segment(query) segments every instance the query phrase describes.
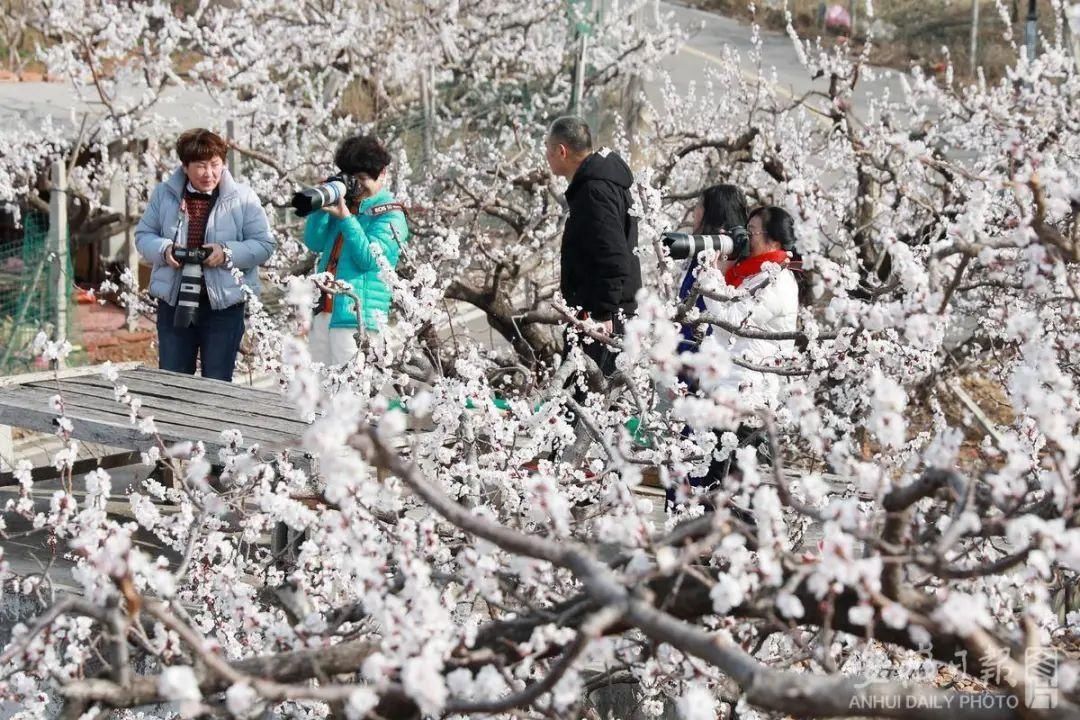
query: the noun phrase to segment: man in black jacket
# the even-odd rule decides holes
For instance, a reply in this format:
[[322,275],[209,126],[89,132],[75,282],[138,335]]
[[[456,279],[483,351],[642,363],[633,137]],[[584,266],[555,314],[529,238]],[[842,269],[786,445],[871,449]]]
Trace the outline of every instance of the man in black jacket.
[[[642,284],[639,260],[634,251],[637,245],[637,220],[628,213],[633,202],[629,191],[634,178],[625,160],[606,148],[593,153],[591,132],[584,120],[576,117],[561,117],[553,123],[547,137],[546,157],[552,172],[571,181],[565,193],[569,208],[561,245],[561,293],[570,305],[581,309],[579,319],[595,321],[607,334],[621,334],[623,320],[636,311],[635,296]],[[606,376],[614,372],[614,357],[604,345],[594,342],[585,346],[586,354],[594,359]]]

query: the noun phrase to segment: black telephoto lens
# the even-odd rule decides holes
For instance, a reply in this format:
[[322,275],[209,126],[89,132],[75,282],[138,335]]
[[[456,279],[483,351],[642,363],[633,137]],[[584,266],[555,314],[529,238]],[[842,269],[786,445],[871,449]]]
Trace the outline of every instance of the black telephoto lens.
[[182,264],[181,271],[180,289],[176,309],[174,315],[174,327],[185,328],[197,323],[200,300],[204,285],[204,278],[202,264],[208,254],[204,248],[191,249],[174,246],[173,251],[174,258]]
[[314,198],[308,192],[308,188],[294,194],[290,204],[295,209],[295,214],[299,217],[304,217],[318,208],[313,206]]

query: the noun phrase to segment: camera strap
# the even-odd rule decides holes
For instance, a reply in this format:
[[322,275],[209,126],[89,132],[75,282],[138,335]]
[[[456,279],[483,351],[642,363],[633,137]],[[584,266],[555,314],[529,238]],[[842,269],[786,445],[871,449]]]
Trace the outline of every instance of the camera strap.
[[[366,211],[367,214],[374,217],[395,211],[400,211],[405,218],[407,225],[409,218],[408,212],[404,204],[398,201],[391,202],[373,206]],[[401,242],[396,228],[391,225],[391,231],[394,237],[395,242],[401,250],[402,249]]]
[[[337,275],[337,269],[344,242],[343,233],[338,233],[333,246],[331,252],[325,271],[328,272],[336,279]],[[325,291],[321,291],[317,312],[325,312],[329,313],[333,311],[334,300],[335,296]]]
[[187,213],[186,201],[182,196],[179,204],[176,224],[173,235],[173,244],[186,246],[186,238],[183,238],[183,243],[181,236]]
[[408,219],[408,213],[404,204],[397,201],[396,201],[373,206],[366,211],[368,215],[376,216],[384,214],[388,212],[399,211]]

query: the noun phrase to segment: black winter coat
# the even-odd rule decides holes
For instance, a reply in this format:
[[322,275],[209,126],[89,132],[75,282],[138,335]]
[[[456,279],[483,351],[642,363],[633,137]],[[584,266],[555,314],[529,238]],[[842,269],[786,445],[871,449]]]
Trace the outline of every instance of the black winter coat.
[[637,219],[630,216],[629,211],[633,203],[629,190],[633,183],[633,177],[627,164],[613,151],[601,151],[589,155],[578,169],[565,193],[569,206],[569,216],[565,224],[561,248],[561,292],[570,305],[581,307],[597,320],[605,321],[621,309],[629,316],[636,310],[635,295],[642,285],[640,263],[634,251],[637,245]]

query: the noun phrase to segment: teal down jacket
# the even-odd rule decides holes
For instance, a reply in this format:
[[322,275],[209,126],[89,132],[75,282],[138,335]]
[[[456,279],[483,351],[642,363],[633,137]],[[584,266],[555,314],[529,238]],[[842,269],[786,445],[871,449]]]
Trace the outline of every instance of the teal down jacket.
[[[363,323],[367,331],[378,331],[389,315],[392,292],[380,276],[380,269],[372,246],[377,245],[390,267],[395,268],[410,234],[404,213],[399,209],[386,210],[385,206],[396,201],[388,190],[383,190],[362,202],[356,214],[340,220],[323,211],[318,211],[307,217],[304,233],[304,243],[312,251],[320,254],[316,267],[317,271],[325,273],[337,235],[342,233],[343,243],[335,277],[349,283],[360,300]],[[330,324],[331,328],[358,328],[356,302],[350,297],[339,295],[334,298],[334,306]]]

